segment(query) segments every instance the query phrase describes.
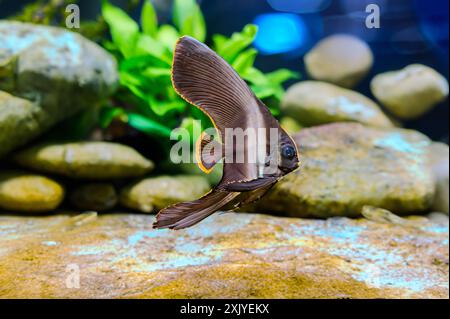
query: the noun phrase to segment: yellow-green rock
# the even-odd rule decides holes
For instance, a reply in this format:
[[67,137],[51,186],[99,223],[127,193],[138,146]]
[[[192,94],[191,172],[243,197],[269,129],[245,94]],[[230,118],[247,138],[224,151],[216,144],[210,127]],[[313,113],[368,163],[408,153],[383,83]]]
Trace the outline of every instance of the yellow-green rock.
[[64,198],[64,189],[60,184],[53,180],[44,176],[15,171],[2,171],[0,174],[0,209],[16,212],[32,213],[35,212],[48,212],[57,208]]
[[112,184],[104,183],[93,183],[79,186],[72,191],[70,195],[70,201],[72,205],[76,208],[83,210],[102,211],[109,210],[115,207],[118,201],[118,196],[114,187]]
[[[449,299],[449,265],[448,222],[423,221],[419,229],[359,219],[335,218],[324,220],[286,218],[244,213],[227,213],[213,215],[194,227],[178,231],[152,229],[154,215],[113,214],[77,216],[58,216],[26,218],[0,216],[0,297],[5,298],[249,298],[436,298]],[[169,318],[179,318],[179,308],[168,310]]]
[[355,86],[369,71],[373,63],[373,55],[369,46],[362,40],[354,36],[346,34],[336,34],[325,38],[320,41],[305,55],[304,60],[307,72],[312,79],[329,82],[341,86],[350,88]]
[[45,26],[8,20],[1,20],[0,26],[0,157],[32,140],[61,121],[68,118],[85,108],[94,107],[117,88],[118,79],[117,64],[113,57],[105,50],[95,43],[86,39],[78,33],[72,32],[64,28]]
[[22,166],[39,171],[57,174],[73,178],[82,179],[93,179],[100,180],[132,177],[141,176],[152,170],[154,165],[151,161],[145,158],[134,149],[125,145],[105,142],[79,142],[75,143],[64,143],[42,144],[23,150],[14,156],[14,161]]
[[288,132],[289,134],[293,134],[299,132],[302,128],[302,127],[298,122],[298,121],[291,117],[287,116],[283,116],[280,120],[280,124],[282,128]]
[[299,148],[301,166],[298,170],[286,176],[274,186],[272,190],[256,204],[257,212],[275,212],[300,217],[360,216],[363,205],[368,205],[385,209],[400,215],[419,213],[431,208],[435,192],[434,177],[429,164],[428,149],[431,141],[419,132],[401,129],[384,129],[369,127],[356,123],[335,123],[301,130],[293,136]]
[[290,87],[287,91],[283,99],[281,106],[281,110],[286,114],[292,117],[302,125],[311,126],[335,122],[349,121],[362,123],[367,125],[381,127],[392,127],[394,126],[390,119],[385,115],[377,104],[370,99],[359,93],[351,90],[342,88],[329,83],[317,81],[302,81]]
[[126,207],[144,212],[153,212],[172,204],[184,201],[194,200],[206,194],[210,188],[207,179],[201,176],[189,175],[177,175],[173,176],[162,176],[146,178],[130,185],[123,189],[120,195],[120,204]]
[[424,65],[418,64],[412,64],[400,70],[387,72],[379,74],[372,79],[371,84],[371,90],[373,94],[388,110],[401,119],[413,119],[419,117],[428,111],[438,103],[442,101],[448,96],[449,90],[449,85],[447,79],[433,69]]
[[25,99],[19,98],[2,91],[0,91],[0,157],[18,146],[22,145],[27,142],[33,137],[39,134],[44,130],[39,120],[39,115],[41,111],[39,106]]

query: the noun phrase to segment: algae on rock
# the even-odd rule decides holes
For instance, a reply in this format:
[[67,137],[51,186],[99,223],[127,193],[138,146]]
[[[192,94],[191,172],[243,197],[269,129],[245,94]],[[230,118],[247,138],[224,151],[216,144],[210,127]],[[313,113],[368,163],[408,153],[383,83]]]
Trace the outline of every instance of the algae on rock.
[[[84,108],[92,107],[116,88],[118,80],[117,66],[113,57],[101,47],[77,34],[62,28],[10,21],[0,21],[0,89],[0,132],[4,133],[0,138],[5,139],[7,143],[0,143],[0,157],[18,147],[23,145],[47,130],[59,122],[73,115]],[[9,109],[11,104],[21,107],[21,111],[13,116]],[[1,91],[6,92],[18,98],[12,97]]]

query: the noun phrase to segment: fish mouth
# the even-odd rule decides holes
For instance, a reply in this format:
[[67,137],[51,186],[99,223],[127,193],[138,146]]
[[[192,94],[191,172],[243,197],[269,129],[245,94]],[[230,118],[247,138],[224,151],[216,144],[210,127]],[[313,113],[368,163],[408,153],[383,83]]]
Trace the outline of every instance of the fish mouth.
[[296,170],[300,167],[299,163],[298,162],[295,166],[291,167],[278,166],[279,170],[280,170],[284,173],[287,174],[292,172]]

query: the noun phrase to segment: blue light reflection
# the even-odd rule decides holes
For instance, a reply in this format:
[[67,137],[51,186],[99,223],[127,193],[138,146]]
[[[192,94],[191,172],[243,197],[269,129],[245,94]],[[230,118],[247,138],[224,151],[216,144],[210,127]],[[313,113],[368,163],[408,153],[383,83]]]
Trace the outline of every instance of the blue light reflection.
[[257,49],[263,54],[273,54],[286,53],[299,50],[304,49],[310,41],[310,37],[308,28],[302,18],[298,15],[286,13],[272,13],[270,14],[263,14],[256,17],[254,22],[258,27],[258,32],[254,44]]

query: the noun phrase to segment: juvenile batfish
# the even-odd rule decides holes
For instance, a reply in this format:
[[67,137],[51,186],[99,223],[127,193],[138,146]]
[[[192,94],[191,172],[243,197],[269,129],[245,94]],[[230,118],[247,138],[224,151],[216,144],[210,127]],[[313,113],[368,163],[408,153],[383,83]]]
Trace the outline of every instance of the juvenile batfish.
[[[207,173],[219,162],[223,159],[223,176],[218,185],[200,199],[176,204],[163,209],[158,214],[153,228],[163,228],[180,229],[192,226],[217,211],[233,209],[256,200],[262,196],[283,176],[298,168],[298,152],[295,142],[280,126],[269,110],[255,95],[229,64],[204,44],[190,37],[186,36],[179,39],[176,45],[172,69],[172,80],[174,88],[179,95],[188,102],[199,108],[211,119],[219,137],[218,141],[208,134],[202,134],[197,144],[197,156],[199,167]],[[234,143],[232,139],[227,139],[230,129],[237,131],[254,132],[256,140],[264,142],[256,143],[247,136],[242,143]],[[249,156],[243,161],[235,160],[243,153]],[[254,162],[248,158],[257,158]],[[211,144],[210,151],[205,151]]]

